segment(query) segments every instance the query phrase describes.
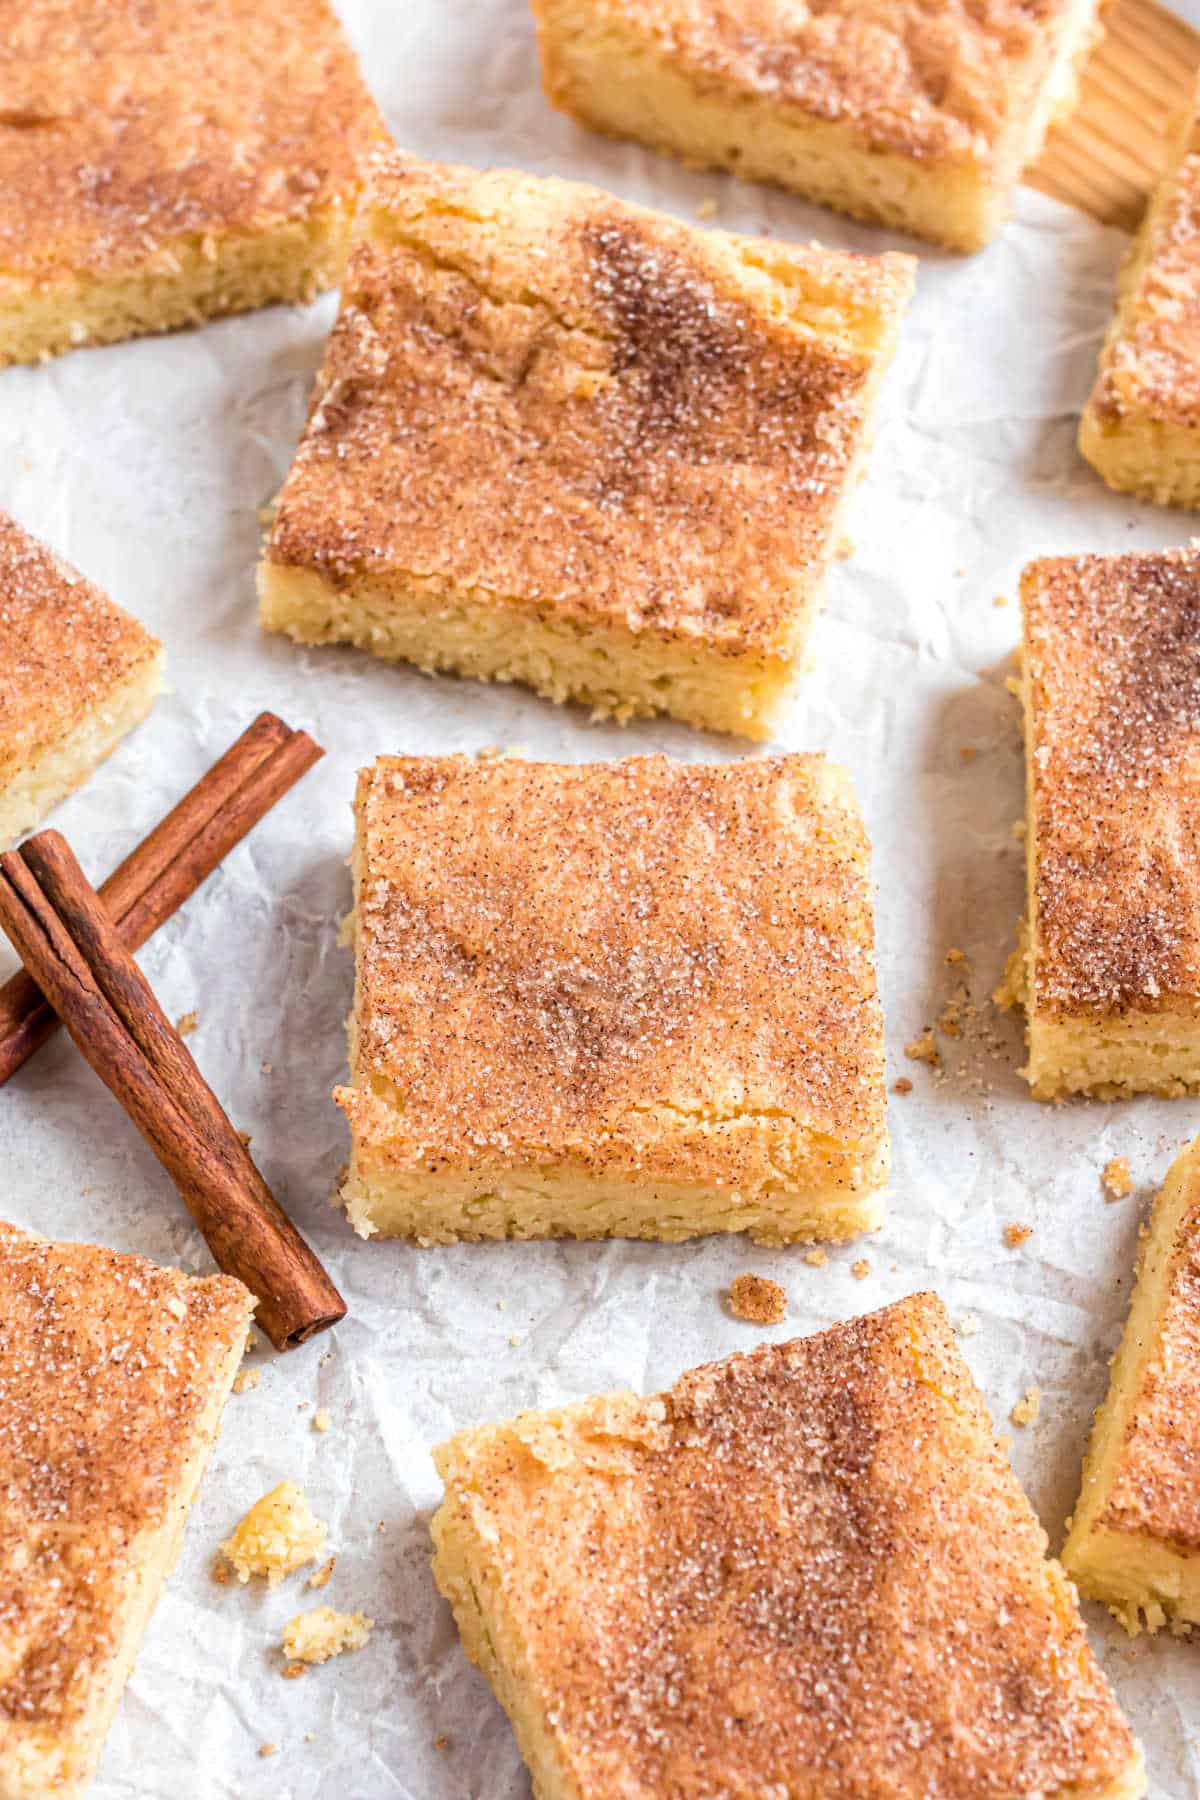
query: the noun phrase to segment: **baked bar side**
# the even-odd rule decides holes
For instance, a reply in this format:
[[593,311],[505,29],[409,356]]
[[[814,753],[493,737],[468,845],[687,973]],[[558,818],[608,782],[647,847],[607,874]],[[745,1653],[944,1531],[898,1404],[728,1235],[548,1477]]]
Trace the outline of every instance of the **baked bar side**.
[[644,628],[632,632],[616,621],[574,619],[556,613],[554,605],[401,571],[384,575],[356,574],[339,581],[314,568],[268,560],[258,570],[259,616],[264,629],[286,635],[299,644],[352,644],[388,661],[412,664],[429,675],[444,672],[502,683],[519,682],[556,704],[581,703],[597,718],[630,719],[668,713],[702,729],[765,741],[789,696],[818,599],[797,595],[794,641],[785,651],[723,651],[702,639]]
[[822,117],[780,94],[760,95],[711,69],[691,69],[657,37],[631,23],[624,8],[590,4],[588,0],[535,0],[544,86],[552,104],[595,130],[651,145],[687,161],[791,189],[852,216],[898,228],[963,251],[979,249],[995,235],[1010,210],[1010,191],[1025,166],[1036,158],[1049,126],[1073,104],[1079,67],[1096,37],[1097,0],[1076,0],[1059,22],[1054,47],[1043,57],[1033,57],[1022,91],[1013,96],[1008,127],[994,145],[980,141],[922,149],[906,123],[909,148],[897,148],[879,134],[877,118]]
[[304,218],[279,220],[254,233],[211,230],[182,237],[151,253],[140,267],[103,274],[69,273],[52,280],[27,284],[0,276],[0,366],[38,362],[75,348],[108,344],[137,336],[164,333],[267,305],[306,303],[341,280],[350,238],[352,202],[315,210]]
[[[354,1228],[363,1236],[400,1237],[424,1246],[480,1240],[619,1237],[674,1242],[713,1233],[746,1233],[754,1243],[769,1245],[818,1241],[841,1242],[878,1228],[883,1223],[887,1157],[885,1146],[857,1158],[842,1145],[830,1145],[791,1165],[786,1183],[731,1194],[710,1182],[663,1179],[655,1174],[623,1180],[548,1159],[534,1167],[457,1172],[420,1171],[389,1168],[379,1153],[359,1142],[353,1131],[361,1097],[344,1088],[335,1095],[350,1117],[352,1136],[350,1166],[340,1196]],[[687,1147],[681,1142],[671,1146],[674,1160],[687,1161]],[[744,1155],[754,1161],[760,1145],[753,1141]],[[701,1142],[696,1148],[701,1161],[711,1145]],[[745,1135],[757,1138],[754,1126]]]
[[55,741],[23,751],[18,764],[0,767],[0,849],[10,848],[71,793],[84,783],[130,732],[145,719],[161,691],[165,658],[162,648],[151,640],[133,671],[101,697],[81,719]]
[[1083,1594],[1107,1604],[1133,1635],[1144,1625],[1153,1632],[1165,1623],[1200,1624],[1200,1510],[1193,1497],[1200,1482],[1200,1427],[1189,1391],[1200,1385],[1200,1332],[1185,1318],[1189,1295],[1200,1291],[1200,1145],[1192,1144],[1174,1161],[1161,1191],[1139,1253],[1135,1287],[1121,1342],[1112,1364],[1108,1392],[1096,1415],[1083,1469],[1081,1489],[1062,1555],[1065,1567]]

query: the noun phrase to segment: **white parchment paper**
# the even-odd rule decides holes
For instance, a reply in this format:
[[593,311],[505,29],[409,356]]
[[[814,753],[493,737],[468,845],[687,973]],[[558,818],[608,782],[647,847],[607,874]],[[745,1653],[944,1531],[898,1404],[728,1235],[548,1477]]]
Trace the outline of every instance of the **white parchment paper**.
[[[1022,850],[1011,831],[1024,801],[1016,710],[1003,687],[1018,611],[994,605],[1032,555],[1182,543],[1190,521],[1108,495],[1072,447],[1124,240],[1026,191],[1004,240],[968,262],[923,253],[918,294],[888,386],[870,472],[853,505],[854,557],[834,570],[813,662],[779,742],[827,751],[853,769],[875,847],[881,968],[892,1070],[915,1083],[891,1108],[894,1157],[890,1220],[880,1235],[811,1268],[800,1251],[749,1251],[738,1243],[481,1246],[431,1251],[359,1242],[327,1201],[346,1143],[329,1091],[342,1073],[352,959],[334,941],[348,898],[353,772],[379,752],[448,752],[519,743],[536,755],[579,760],[661,749],[689,759],[737,755],[736,747],[669,724],[600,729],[521,692],[423,677],[346,651],[306,652],[258,632],[253,590],[259,506],[275,492],[289,461],[335,303],[275,311],[0,375],[0,501],[164,637],[171,687],[148,722],[57,816],[93,875],[105,873],[263,706],[313,730],[329,754],[142,955],[168,1012],[199,1014],[192,1048],[280,1194],[331,1268],[351,1307],[345,1326],[289,1359],[260,1348],[261,1385],[231,1402],[178,1569],[153,1621],[104,1757],[97,1799],[524,1800],[530,1791],[504,1718],[464,1658],[429,1573],[428,1519],[439,1493],[428,1446],[464,1425],[618,1386],[653,1391],[689,1365],[750,1345],[763,1335],[726,1315],[721,1291],[746,1266],[781,1279],[792,1297],[782,1339],[931,1285],[981,1326],[963,1345],[1000,1424],[1031,1384],[1044,1394],[1037,1424],[1014,1433],[1013,1460],[1057,1548],[1126,1304],[1139,1217],[1177,1148],[1200,1129],[1200,1102],[1037,1107],[1018,1078],[1019,1028],[989,1011],[1021,904]],[[524,0],[343,1],[343,12],[399,143],[420,153],[576,175],[689,216],[710,195],[729,227],[874,249],[894,241],[798,203],[584,135],[545,105]],[[97,1240],[205,1271],[209,1258],[165,1175],[69,1043],[59,1041],[0,1094],[0,1213],[43,1232]],[[1200,1791],[1200,1648],[1164,1638],[1131,1643],[1095,1608],[1091,1636],[1148,1750],[1154,1794],[1184,1800]],[[296,1577],[274,1592],[212,1585],[211,1554],[248,1503],[286,1474],[303,1482],[339,1556],[334,1581],[318,1598]],[[280,1680],[279,1628],[316,1599],[378,1620],[371,1646],[292,1683]],[[945,1049],[945,1077],[904,1061],[901,1047],[940,1012],[960,978],[943,960],[950,945],[966,951],[973,1016]],[[1106,1203],[1099,1170],[1115,1154],[1128,1156],[1138,1187],[1128,1200]],[[1019,1250],[1005,1248],[1002,1227],[1019,1220],[1035,1230]],[[333,1416],[325,1436],[309,1423],[318,1405]]]

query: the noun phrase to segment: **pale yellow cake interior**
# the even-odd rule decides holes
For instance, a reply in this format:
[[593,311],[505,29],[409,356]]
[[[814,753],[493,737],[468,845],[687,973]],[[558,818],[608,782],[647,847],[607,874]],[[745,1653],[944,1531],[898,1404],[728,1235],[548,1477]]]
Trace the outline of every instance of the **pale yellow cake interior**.
[[1075,0],[1059,27],[1059,41],[1049,75],[989,154],[908,154],[869,145],[870,119],[821,118],[787,101],[743,90],[718,76],[702,83],[643,33],[606,7],[587,0],[536,0],[547,88],[553,101],[596,129],[674,153],[691,163],[727,169],[741,176],[786,187],[851,216],[899,228],[961,250],[978,250],[994,236],[1010,213],[1012,191],[1024,168],[1037,158],[1050,125],[1075,104],[1079,67],[1095,39],[1097,0]]
[[11,772],[0,769],[0,849],[9,848],[37,826],[55,806],[86,781],[125,736],[146,717],[162,688],[164,657],[161,648],[135,666],[133,673],[114,687],[63,737],[38,749]]
[[19,294],[9,306],[0,305],[0,364],[36,362],[78,347],[107,344],[196,325],[211,318],[277,304],[306,302],[339,281],[349,239],[350,207],[340,205],[298,220],[279,220],[258,232],[197,232],[151,254],[142,266],[96,278],[85,271],[68,273],[58,280]]
[[[794,687],[798,663],[791,656],[749,652],[725,659],[708,653],[702,640],[678,638],[654,643],[600,620],[587,623],[555,617],[550,610],[525,604],[520,597],[440,583],[406,572],[389,578],[360,576],[350,585],[336,585],[315,571],[267,560],[259,564],[258,585],[261,624],[304,644],[351,643],[389,661],[411,662],[426,672],[450,671],[479,679],[525,684],[556,704],[579,700],[598,716],[622,720],[669,711],[707,729],[760,740],[770,736],[772,725]],[[797,637],[806,635],[813,607],[805,605],[797,616]]]
[[1115,1529],[1105,1517],[1148,1365],[1161,1358],[1160,1326],[1175,1270],[1175,1248],[1183,1220],[1195,1201],[1196,1184],[1200,1176],[1200,1146],[1194,1144],[1173,1163],[1142,1244],[1133,1299],[1118,1352],[1113,1360],[1108,1393],[1096,1416],[1083,1470],[1081,1490],[1062,1555],[1064,1566],[1083,1594],[1107,1604],[1133,1635],[1144,1626],[1152,1632],[1168,1621],[1177,1624],[1200,1624],[1200,1555],[1141,1531]]

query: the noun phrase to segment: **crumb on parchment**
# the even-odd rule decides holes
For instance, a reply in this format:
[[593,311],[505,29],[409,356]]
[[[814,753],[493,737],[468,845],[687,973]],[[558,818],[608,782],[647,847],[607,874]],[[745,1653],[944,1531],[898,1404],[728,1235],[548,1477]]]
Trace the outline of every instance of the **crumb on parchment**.
[[1033,1386],[1028,1389],[1025,1395],[1014,1404],[1009,1415],[1012,1423],[1020,1428],[1024,1428],[1035,1423],[1039,1415],[1042,1397],[1040,1388]]
[[962,1314],[954,1326],[956,1333],[962,1337],[970,1337],[978,1334],[981,1326],[980,1320],[977,1314],[967,1311]]
[[824,1249],[818,1247],[808,1250],[805,1254],[804,1260],[809,1265],[815,1267],[824,1267],[828,1262],[828,1255]]
[[1127,1157],[1113,1157],[1105,1166],[1102,1172],[1101,1181],[1106,1193],[1110,1199],[1122,1199],[1128,1196],[1134,1185]]
[[729,1289],[729,1307],[736,1318],[747,1322],[766,1325],[780,1323],[787,1314],[787,1292],[781,1285],[769,1279],[747,1271],[735,1277]]
[[1017,1248],[1029,1240],[1033,1234],[1033,1227],[1025,1223],[1013,1222],[1005,1226],[1004,1233],[1004,1239],[1007,1246],[1011,1248]]
[[310,1590],[319,1590],[324,1588],[328,1583],[334,1571],[336,1563],[336,1557],[331,1555],[308,1579],[306,1585]]
[[899,1095],[907,1095],[913,1091],[913,1082],[907,1077],[898,1077],[892,1085],[892,1092]]
[[327,1534],[327,1527],[313,1516],[302,1488],[286,1479],[257,1501],[242,1518],[232,1535],[219,1546],[222,1554],[243,1583],[253,1576],[265,1576],[270,1586],[276,1586],[283,1577],[317,1558]]
[[927,1027],[922,1034],[904,1046],[904,1054],[911,1060],[935,1064],[941,1060],[932,1028]]
[[867,1258],[863,1257],[856,1260],[851,1266],[851,1274],[855,1280],[862,1281],[869,1275],[871,1266]]
[[235,1377],[232,1386],[232,1390],[235,1395],[240,1395],[257,1387],[261,1379],[261,1370],[257,1368],[242,1369]]
[[361,1613],[351,1614],[339,1613],[328,1607],[318,1607],[307,1612],[296,1615],[284,1626],[282,1642],[284,1652],[290,1663],[321,1664],[345,1652],[365,1648],[374,1627],[374,1621]]

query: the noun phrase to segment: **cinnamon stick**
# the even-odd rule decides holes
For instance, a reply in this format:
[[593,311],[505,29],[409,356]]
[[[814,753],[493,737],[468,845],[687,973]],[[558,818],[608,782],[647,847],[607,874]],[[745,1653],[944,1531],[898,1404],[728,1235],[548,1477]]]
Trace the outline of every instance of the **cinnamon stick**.
[[[100,886],[99,892],[125,946],[134,951],[173,914],[263,816],[324,753],[306,733],[293,730],[275,715],[265,711]],[[60,1020],[27,971],[20,971],[0,988],[0,1086],[51,1037]]]
[[121,938],[114,923],[59,832],[45,830],[18,850],[0,856],[0,922],[35,982],[54,1007],[84,1057],[117,1098],[173,1179],[221,1269],[240,1278],[258,1299],[257,1318],[277,1350],[290,1350],[345,1316],[346,1306],[323,1268],[280,1207]]

